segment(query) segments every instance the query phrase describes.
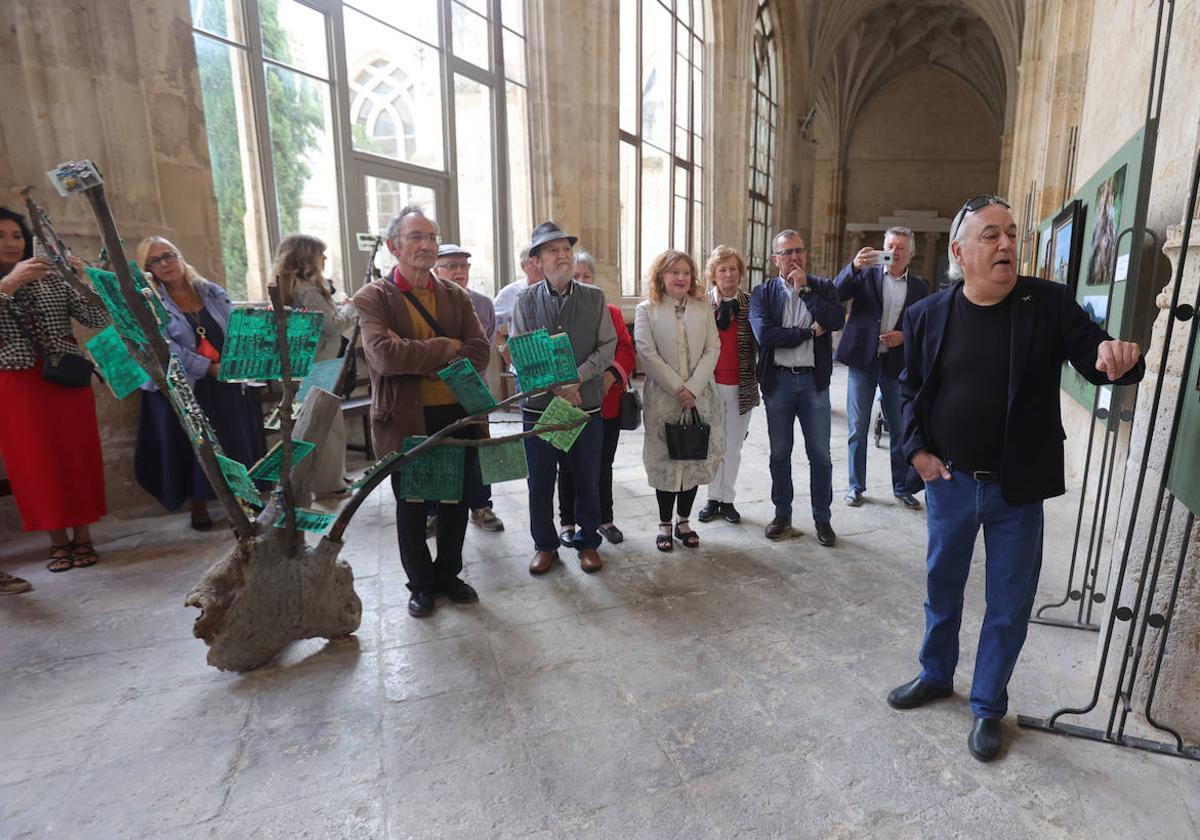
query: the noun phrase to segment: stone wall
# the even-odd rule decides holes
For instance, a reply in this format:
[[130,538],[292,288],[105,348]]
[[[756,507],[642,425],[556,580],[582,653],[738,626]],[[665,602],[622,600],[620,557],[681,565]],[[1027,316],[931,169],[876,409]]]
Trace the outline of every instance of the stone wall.
[[[10,0],[0,5],[0,69],[6,82],[0,86],[0,188],[30,184],[67,243],[83,256],[96,257],[100,241],[87,203],[81,198],[59,200],[44,172],[62,160],[90,158],[103,170],[112,211],[131,251],[141,237],[157,232],[173,239],[202,273],[221,277],[218,228],[187,4],[134,0],[107,0],[103,4],[78,0]],[[110,508],[116,514],[150,512],[158,506],[133,480],[132,453],[136,429],[137,397],[117,402],[104,386],[95,386]],[[0,529],[20,527],[12,497],[0,498]],[[5,197],[0,201],[15,209],[19,201]],[[91,335],[79,329],[80,340]]]

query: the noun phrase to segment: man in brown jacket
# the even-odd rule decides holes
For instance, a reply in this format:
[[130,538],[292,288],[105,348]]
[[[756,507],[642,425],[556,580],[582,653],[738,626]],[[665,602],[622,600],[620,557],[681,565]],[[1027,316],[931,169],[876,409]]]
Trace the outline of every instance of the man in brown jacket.
[[[438,279],[430,272],[438,256],[438,230],[418,207],[405,207],[388,227],[387,244],[397,263],[391,274],[362,288],[354,295],[372,387],[372,428],[376,452],[386,453],[400,450],[405,436],[431,434],[465,416],[465,412],[436,372],[460,355],[482,370],[489,360],[490,348],[466,291],[452,283]],[[467,523],[466,503],[441,504],[437,533],[437,560],[432,559],[425,538],[425,501],[396,497],[396,518],[400,554],[411,594],[407,609],[413,617],[425,617],[433,612],[435,592],[445,593],[454,603],[472,603],[479,599],[474,589],[458,577],[462,569],[462,549]],[[399,473],[392,474],[393,493],[399,493]],[[458,437],[476,437],[476,430],[465,428]],[[475,460],[478,452],[467,447],[464,457]]]

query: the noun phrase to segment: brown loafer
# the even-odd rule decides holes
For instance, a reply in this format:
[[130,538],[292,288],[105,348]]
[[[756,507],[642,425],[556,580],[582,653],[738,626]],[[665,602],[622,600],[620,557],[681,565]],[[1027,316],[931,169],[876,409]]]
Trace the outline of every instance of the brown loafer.
[[558,557],[557,552],[552,550],[538,550],[535,554],[529,566],[529,573],[533,575],[540,575],[547,572]]
[[596,549],[584,548],[579,551],[580,567],[586,573],[593,573],[599,571],[603,565]]

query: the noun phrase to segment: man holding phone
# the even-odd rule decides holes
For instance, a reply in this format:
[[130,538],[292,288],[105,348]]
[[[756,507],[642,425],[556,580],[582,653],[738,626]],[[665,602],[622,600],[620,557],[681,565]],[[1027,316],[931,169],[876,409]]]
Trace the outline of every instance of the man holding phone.
[[833,281],[841,301],[853,300],[852,308],[834,358],[849,368],[847,394],[849,485],[844,500],[851,507],[863,504],[866,487],[866,459],[873,402],[877,387],[881,392],[883,412],[889,426],[892,487],[895,498],[910,509],[920,510],[920,502],[905,488],[908,466],[902,451],[902,419],[899,378],[904,366],[902,318],[907,308],[928,294],[928,286],[923,279],[907,272],[913,253],[914,235],[908,227],[892,227],[885,232],[882,252],[865,246]]

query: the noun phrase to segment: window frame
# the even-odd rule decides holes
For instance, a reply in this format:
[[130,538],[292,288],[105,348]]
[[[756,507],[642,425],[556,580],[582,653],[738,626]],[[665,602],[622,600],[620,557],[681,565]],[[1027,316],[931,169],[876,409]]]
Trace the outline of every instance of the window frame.
[[[749,144],[749,168],[746,265],[749,287],[753,288],[756,270],[762,272],[758,282],[764,282],[771,277],[771,244],[773,233],[771,222],[774,214],[773,168],[778,126],[779,84],[774,21],[770,8],[770,0],[760,0],[756,12],[751,57],[751,114]],[[762,116],[760,109],[764,96],[767,102],[766,170],[758,170],[757,161],[761,149],[759,143],[759,127]],[[755,209],[760,206],[765,208],[761,235],[755,236]],[[760,175],[765,184],[765,191],[755,189],[756,174]],[[764,93],[763,78],[765,73],[767,85]]]

